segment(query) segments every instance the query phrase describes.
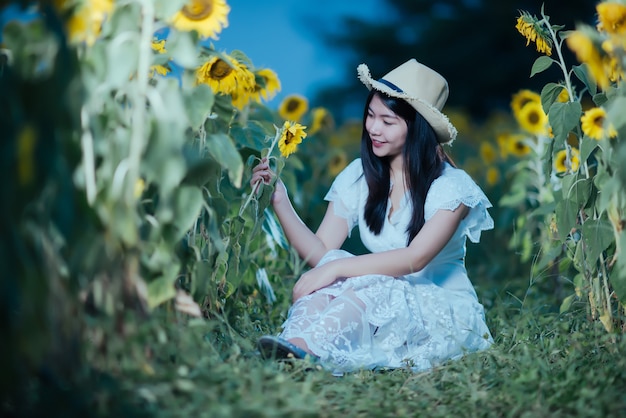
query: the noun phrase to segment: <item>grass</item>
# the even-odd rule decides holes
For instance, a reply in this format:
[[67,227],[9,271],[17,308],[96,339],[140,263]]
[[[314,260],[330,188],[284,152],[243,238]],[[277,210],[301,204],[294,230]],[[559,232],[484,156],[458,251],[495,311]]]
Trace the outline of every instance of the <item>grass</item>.
[[584,306],[565,315],[551,312],[548,305],[526,299],[521,307],[519,299],[506,294],[491,301],[487,317],[495,338],[494,346],[486,351],[469,355],[425,373],[414,373],[403,369],[382,372],[362,371],[338,377],[300,361],[282,363],[262,360],[255,352],[254,342],[258,336],[279,325],[278,318],[272,323],[245,315],[229,319],[236,324],[236,330],[221,320],[189,320],[164,311],[126,331],[128,338],[108,341],[104,356],[101,347],[92,346],[87,353],[87,367],[76,385],[35,384],[30,391],[30,409],[4,404],[6,414],[36,416],[44,410],[48,416],[265,417],[389,417],[395,416],[462,417],[616,417],[626,415],[626,344],[622,335],[608,335],[599,324],[587,321]]

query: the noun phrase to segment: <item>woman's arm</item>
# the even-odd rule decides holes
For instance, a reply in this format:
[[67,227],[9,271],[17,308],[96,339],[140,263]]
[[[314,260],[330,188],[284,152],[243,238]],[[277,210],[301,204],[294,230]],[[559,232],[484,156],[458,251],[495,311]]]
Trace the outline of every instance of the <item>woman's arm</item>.
[[[288,196],[286,188],[281,180],[277,178],[274,194],[272,198],[272,205],[288,240],[302,258],[313,268],[327,251],[340,247],[347,237],[349,231],[346,220],[334,214],[333,203],[329,204],[325,215],[316,233],[311,230],[301,219],[296,212]],[[265,158],[253,170],[251,185],[259,179],[268,184],[275,175],[271,170]]]
[[311,270],[303,275],[294,287],[293,294],[294,301],[299,298],[331,284],[339,278],[360,276],[370,274],[380,274],[395,277],[401,276],[422,270],[444,247],[453,235],[462,219],[467,215],[469,208],[462,204],[453,211],[445,210],[439,210],[426,223],[408,247],[336,260]]

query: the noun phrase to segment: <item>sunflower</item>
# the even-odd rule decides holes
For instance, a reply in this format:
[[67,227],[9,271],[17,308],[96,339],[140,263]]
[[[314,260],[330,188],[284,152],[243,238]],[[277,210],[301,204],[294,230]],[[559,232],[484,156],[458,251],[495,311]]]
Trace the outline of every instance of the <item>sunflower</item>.
[[[260,94],[266,101],[271,99],[275,96],[277,92],[281,90],[281,84],[279,79],[276,73],[270,69],[265,68],[260,70],[256,71],[256,76],[260,77],[264,81],[263,86],[260,90]],[[257,85],[261,85],[258,82]]]
[[615,2],[602,2],[597,5],[596,8],[598,15],[599,22],[597,26],[599,31],[604,31],[610,34],[622,35],[626,34],[626,5]]
[[283,119],[290,120],[299,121],[302,117],[308,110],[308,102],[306,98],[300,95],[293,94],[286,97],[281,103],[278,110],[279,114]]
[[583,133],[589,137],[596,140],[600,140],[606,137],[613,137],[617,136],[617,132],[611,124],[605,129],[606,121],[606,113],[604,109],[596,107],[586,111],[581,118],[581,122]]
[[566,149],[559,151],[556,155],[554,161],[554,166],[556,173],[575,172],[579,169],[580,161],[579,151],[575,148],[570,148],[570,157],[568,160],[568,150]]
[[498,134],[497,139],[498,147],[500,151],[500,155],[501,159],[505,159],[512,153],[511,151],[514,147],[513,145],[517,143],[525,140],[525,136],[517,134],[518,135],[513,135],[509,133]]
[[338,150],[330,159],[328,165],[328,172],[330,176],[335,177],[347,166],[348,162],[347,156],[345,152]]
[[329,111],[325,108],[321,107],[317,107],[312,110],[312,125],[310,131],[311,134],[314,134],[320,131],[325,131],[332,130],[334,123],[332,116]]
[[610,84],[610,80],[608,75],[605,70],[605,62],[602,58],[591,37],[586,33],[580,30],[576,30],[567,37],[566,40],[568,47],[575,53],[578,60],[586,65],[591,76],[602,90],[606,90]]
[[279,151],[283,157],[287,157],[297,151],[297,146],[298,146],[307,135],[305,131],[306,127],[301,125],[297,122],[285,121],[283,127],[281,136],[278,143]]
[[[113,0],[92,0],[83,3],[75,9],[66,23],[66,27],[68,34],[69,43],[79,43],[84,42],[89,46],[93,45],[100,34],[102,25],[105,20],[113,11],[114,7]],[[66,7],[67,2],[62,3],[57,1],[57,8],[61,9]]]
[[527,139],[522,136],[512,136],[508,142],[508,153],[517,157],[521,157],[526,155],[531,152],[531,147],[527,143]]
[[539,94],[530,90],[524,89],[519,91],[513,95],[511,103],[511,107],[514,113],[515,114],[519,113],[522,108],[529,102],[541,103],[541,98]]
[[217,35],[222,31],[222,29],[228,26],[228,15],[231,9],[224,0],[189,0],[186,5],[173,16],[171,20],[172,25],[177,29],[183,31],[189,31],[196,30],[201,37],[217,39]]
[[522,108],[515,116],[521,127],[528,132],[537,135],[548,135],[548,130],[547,124],[548,122],[548,118],[543,109],[540,103],[530,102],[525,105]]
[[240,94],[254,90],[255,83],[254,74],[244,65],[240,63],[235,59],[229,56],[220,57],[214,56],[196,70],[196,82],[209,85],[215,93],[228,94],[234,93]]
[[552,41],[549,33],[536,18],[523,11],[517,20],[516,28],[520,34],[522,34],[527,40],[527,47],[531,41],[536,43],[537,52],[544,53],[549,56],[551,55]]
[[565,103],[569,101],[569,93],[567,89],[568,88],[563,88],[559,94],[556,99],[556,101],[561,103]]
[[483,161],[487,165],[489,165],[495,161],[497,154],[495,147],[489,142],[483,141],[480,146],[480,155]]
[[[165,76],[170,72],[170,68],[168,66],[159,64],[155,64],[150,67],[150,77],[154,77],[155,74],[160,74],[158,75]],[[153,51],[159,54],[164,54],[168,52],[165,48],[165,43],[166,43],[165,39],[161,39],[153,38],[151,46]]]
[[489,167],[486,173],[486,180],[488,185],[492,186],[496,184],[497,184],[500,178],[500,172],[497,167]]

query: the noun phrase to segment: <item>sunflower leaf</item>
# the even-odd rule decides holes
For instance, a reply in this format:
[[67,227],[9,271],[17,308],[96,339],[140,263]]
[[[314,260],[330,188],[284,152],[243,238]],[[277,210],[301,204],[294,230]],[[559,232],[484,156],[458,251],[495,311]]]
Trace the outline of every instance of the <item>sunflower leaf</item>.
[[543,88],[541,92],[541,101],[542,107],[545,113],[548,113],[550,107],[556,100],[559,95],[563,90],[563,86],[559,84],[555,83],[547,83]]
[[207,144],[206,148],[209,153],[222,167],[228,171],[228,175],[231,182],[237,188],[241,187],[244,166],[241,156],[230,137],[222,133],[207,136]]
[[558,102],[551,105],[548,114],[549,122],[554,134],[555,140],[554,142],[560,142],[565,140],[569,132],[577,126],[582,113],[582,108],[580,102],[572,102],[562,103]]
[[530,77],[533,77],[534,75],[544,71],[550,67],[554,61],[554,60],[546,56],[542,56],[536,59],[532,67]]

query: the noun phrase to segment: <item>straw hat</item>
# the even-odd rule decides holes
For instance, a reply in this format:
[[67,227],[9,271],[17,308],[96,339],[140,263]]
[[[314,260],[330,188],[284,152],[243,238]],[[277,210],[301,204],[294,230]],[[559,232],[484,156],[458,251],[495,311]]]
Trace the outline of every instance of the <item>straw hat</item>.
[[451,144],[456,137],[457,131],[446,116],[441,111],[448,97],[449,91],[447,81],[438,73],[413,59],[411,59],[388,73],[379,80],[372,79],[369,69],[366,64],[360,64],[357,69],[359,79],[363,82],[368,89],[374,89],[393,97],[404,99],[422,115],[429,122],[436,134],[440,144]]

